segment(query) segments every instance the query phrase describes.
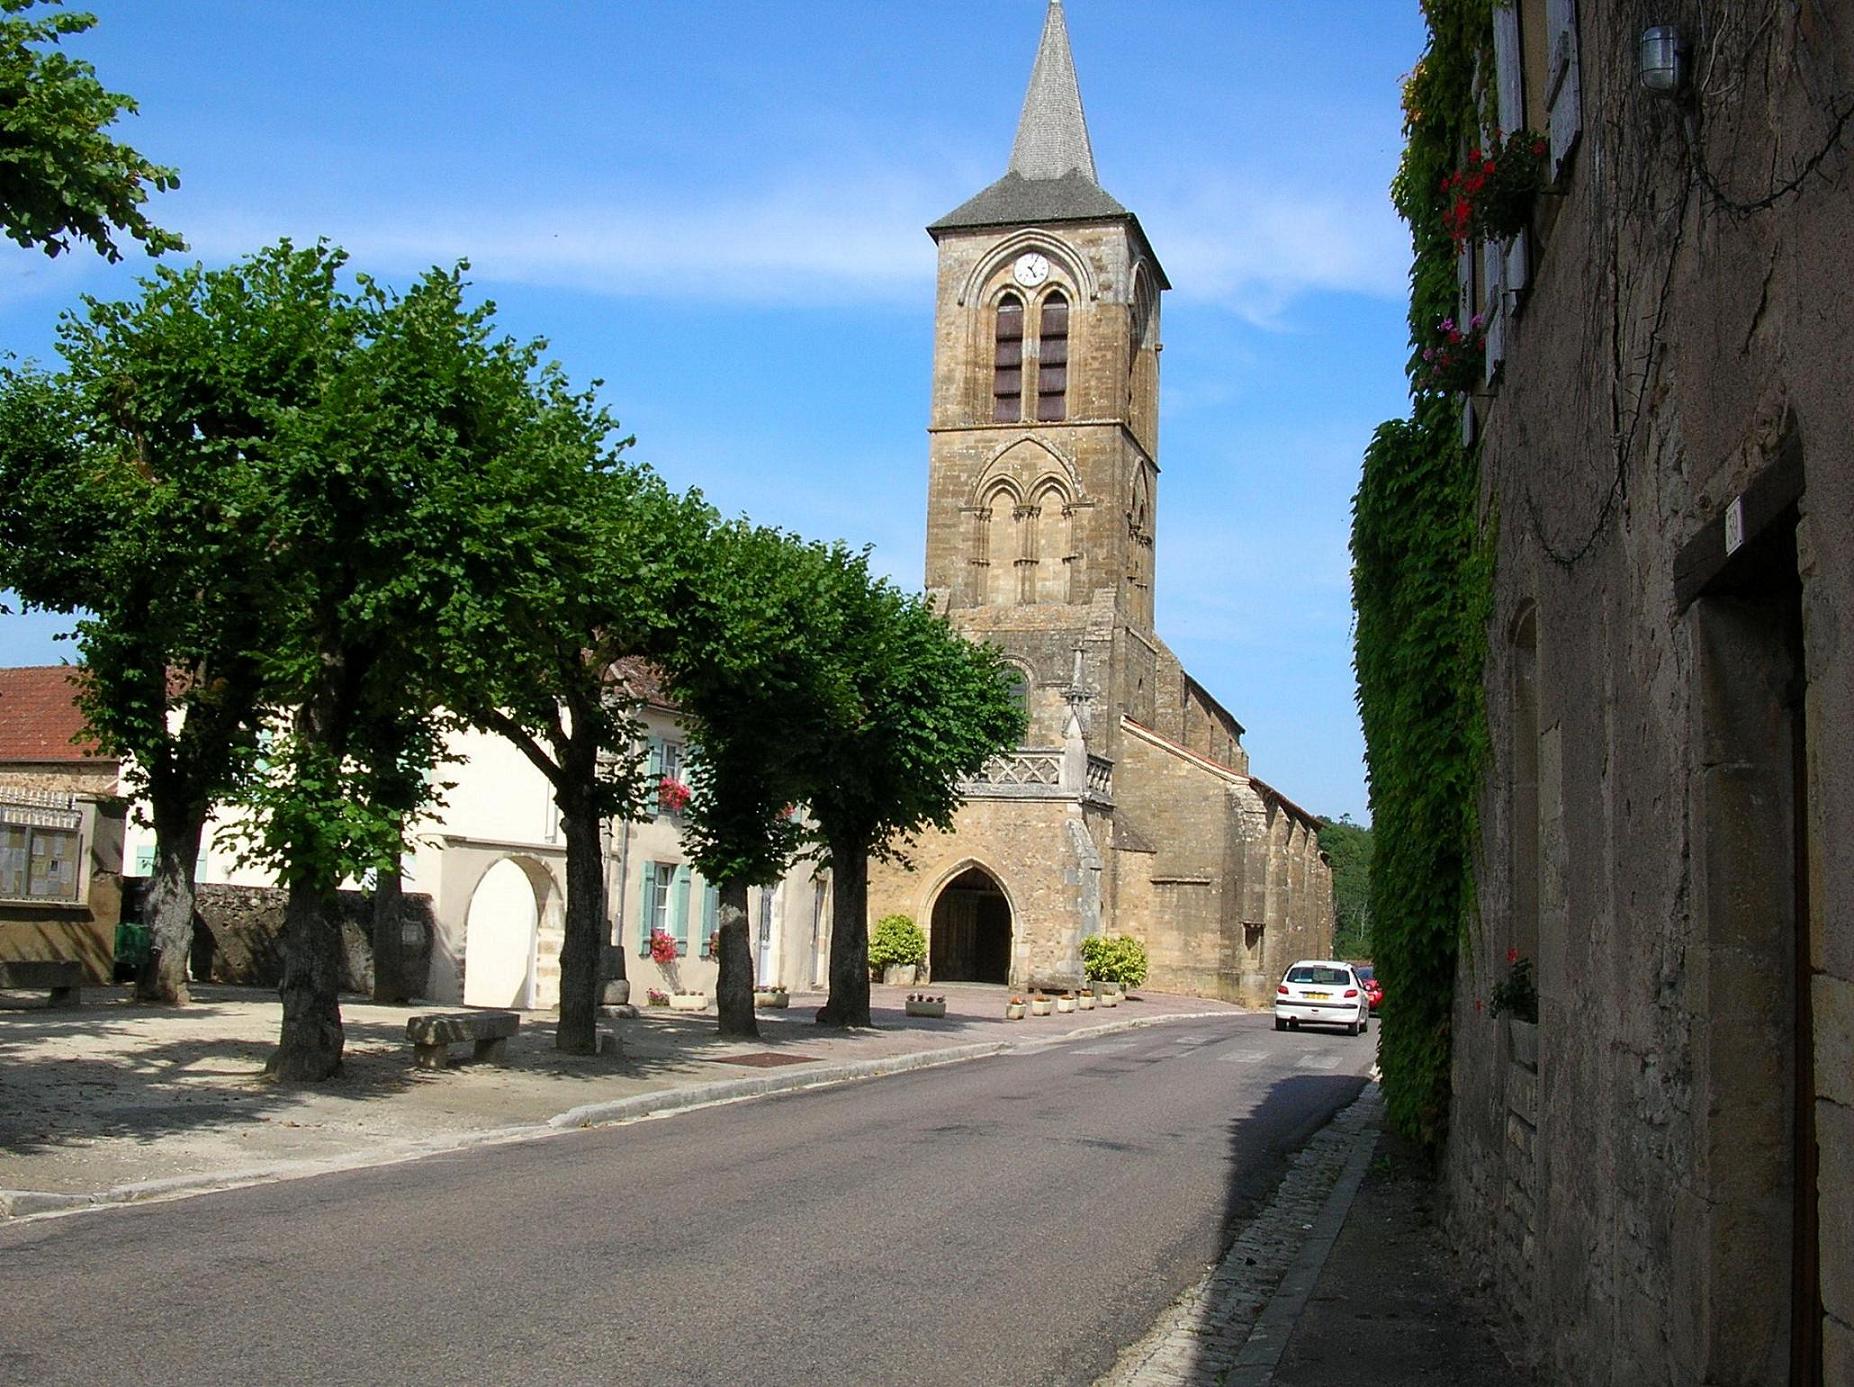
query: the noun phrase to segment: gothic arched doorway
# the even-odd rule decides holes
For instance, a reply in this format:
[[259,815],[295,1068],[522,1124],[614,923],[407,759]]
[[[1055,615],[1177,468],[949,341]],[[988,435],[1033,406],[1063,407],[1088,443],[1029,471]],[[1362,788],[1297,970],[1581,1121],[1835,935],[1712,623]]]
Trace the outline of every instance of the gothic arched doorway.
[[946,884],[934,906],[931,919],[930,977],[936,982],[968,981],[1008,983],[1012,952],[1012,921],[1010,905],[998,883],[983,868],[971,867]]

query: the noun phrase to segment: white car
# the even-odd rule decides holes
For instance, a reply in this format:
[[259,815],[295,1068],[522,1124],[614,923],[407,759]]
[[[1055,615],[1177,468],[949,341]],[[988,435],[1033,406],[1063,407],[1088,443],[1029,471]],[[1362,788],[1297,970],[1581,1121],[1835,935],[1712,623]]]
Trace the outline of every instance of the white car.
[[1354,1036],[1365,1033],[1369,1024],[1369,1000],[1365,987],[1349,963],[1333,960],[1302,960],[1290,966],[1277,988],[1274,1011],[1275,1030],[1280,1031],[1306,1023],[1343,1026]]

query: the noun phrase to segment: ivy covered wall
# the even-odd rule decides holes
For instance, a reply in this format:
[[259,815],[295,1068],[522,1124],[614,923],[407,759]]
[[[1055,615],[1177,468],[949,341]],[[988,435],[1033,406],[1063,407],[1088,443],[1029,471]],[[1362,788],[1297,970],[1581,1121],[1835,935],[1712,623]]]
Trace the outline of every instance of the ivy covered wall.
[[1407,145],[1391,196],[1412,231],[1411,415],[1380,426],[1366,452],[1352,527],[1355,657],[1376,846],[1370,888],[1375,962],[1389,998],[1381,1026],[1380,1059],[1390,1121],[1399,1131],[1433,1148],[1447,1131],[1452,1005],[1457,957],[1473,905],[1478,783],[1486,739],[1480,672],[1491,587],[1489,519],[1478,516],[1475,454],[1462,441],[1460,398],[1432,388],[1420,354],[1440,323],[1457,313],[1457,250],[1443,223],[1442,181],[1478,138],[1473,72],[1491,31],[1491,0],[1424,0],[1431,41],[1404,89]]

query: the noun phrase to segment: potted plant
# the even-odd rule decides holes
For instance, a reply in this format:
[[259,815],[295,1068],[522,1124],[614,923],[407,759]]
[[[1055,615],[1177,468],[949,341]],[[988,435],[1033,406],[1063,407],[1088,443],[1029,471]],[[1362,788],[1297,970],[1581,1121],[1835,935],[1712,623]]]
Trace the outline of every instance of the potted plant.
[[753,1003],[756,1009],[785,1009],[789,1007],[789,993],[787,987],[775,984],[766,986],[755,986],[753,994]]
[[1540,132],[1522,129],[1502,138],[1497,131],[1488,149],[1472,148],[1463,166],[1443,177],[1440,189],[1443,202],[1442,222],[1458,248],[1479,237],[1506,239],[1527,227],[1538,195],[1544,186],[1549,142]]
[[868,948],[868,960],[873,973],[878,974],[887,985],[910,986],[915,983],[919,966],[927,960],[926,937],[911,917],[901,914],[892,914],[879,919],[871,933]]
[[946,998],[942,996],[934,996],[922,993],[909,994],[905,1004],[905,1014],[910,1016],[925,1017],[945,1017],[947,1008]]
[[654,1007],[668,1007],[670,1003],[670,994],[660,989],[652,987],[647,989],[646,996],[647,1005]]
[[1056,1003],[1055,1010],[1059,1013],[1073,1013],[1076,1009],[1076,999],[1073,993],[1066,990],[1055,999]]
[[1095,1009],[1096,999],[1093,991],[1090,989],[1082,991],[1076,995],[1076,1005],[1079,1010],[1088,1010]]
[[1053,999],[1045,995],[1039,990],[1032,990],[1029,1002],[1030,1014],[1034,1016],[1047,1016],[1052,1014],[1054,1008]]
[[1509,948],[1507,955],[1508,972],[1491,990],[1489,1008],[1492,1018],[1506,1017],[1510,1051],[1514,1062],[1536,1072],[1538,1066],[1537,1033],[1538,998],[1531,959],[1520,955],[1517,949]]
[[679,948],[673,936],[660,929],[652,929],[645,949],[649,958],[660,966],[669,966],[675,962],[679,954]]
[[1024,1019],[1026,1012],[1025,1000],[1020,996],[1013,995],[1007,1002],[1005,1016],[1006,1021],[1015,1021]]
[[707,1005],[706,993],[700,992],[677,992],[670,993],[669,1003],[671,1010],[693,1012],[705,1010]]
[[1415,382],[1417,388],[1440,393],[1469,393],[1481,384],[1485,375],[1485,320],[1483,314],[1475,314],[1463,330],[1452,317],[1441,319],[1431,330],[1430,339],[1423,348]]
[[[1116,998],[1144,982],[1149,967],[1146,951],[1140,940],[1126,936],[1094,935],[1081,941],[1081,957],[1089,978],[1112,987]],[[1104,1002],[1111,1006],[1117,1002]]]
[[671,775],[663,775],[658,784],[658,802],[660,812],[671,815],[678,815],[686,808],[692,796],[692,792],[686,783]]

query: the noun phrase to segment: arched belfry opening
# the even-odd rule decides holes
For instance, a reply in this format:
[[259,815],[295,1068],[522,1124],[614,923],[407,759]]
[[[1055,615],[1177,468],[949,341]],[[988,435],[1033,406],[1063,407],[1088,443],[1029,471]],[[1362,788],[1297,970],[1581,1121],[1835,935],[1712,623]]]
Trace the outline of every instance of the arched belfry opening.
[[1012,916],[1010,904],[998,882],[985,869],[972,866],[948,882],[935,902],[931,916],[930,951],[931,978],[936,982],[972,981],[1005,984],[1009,979],[1012,951]]

